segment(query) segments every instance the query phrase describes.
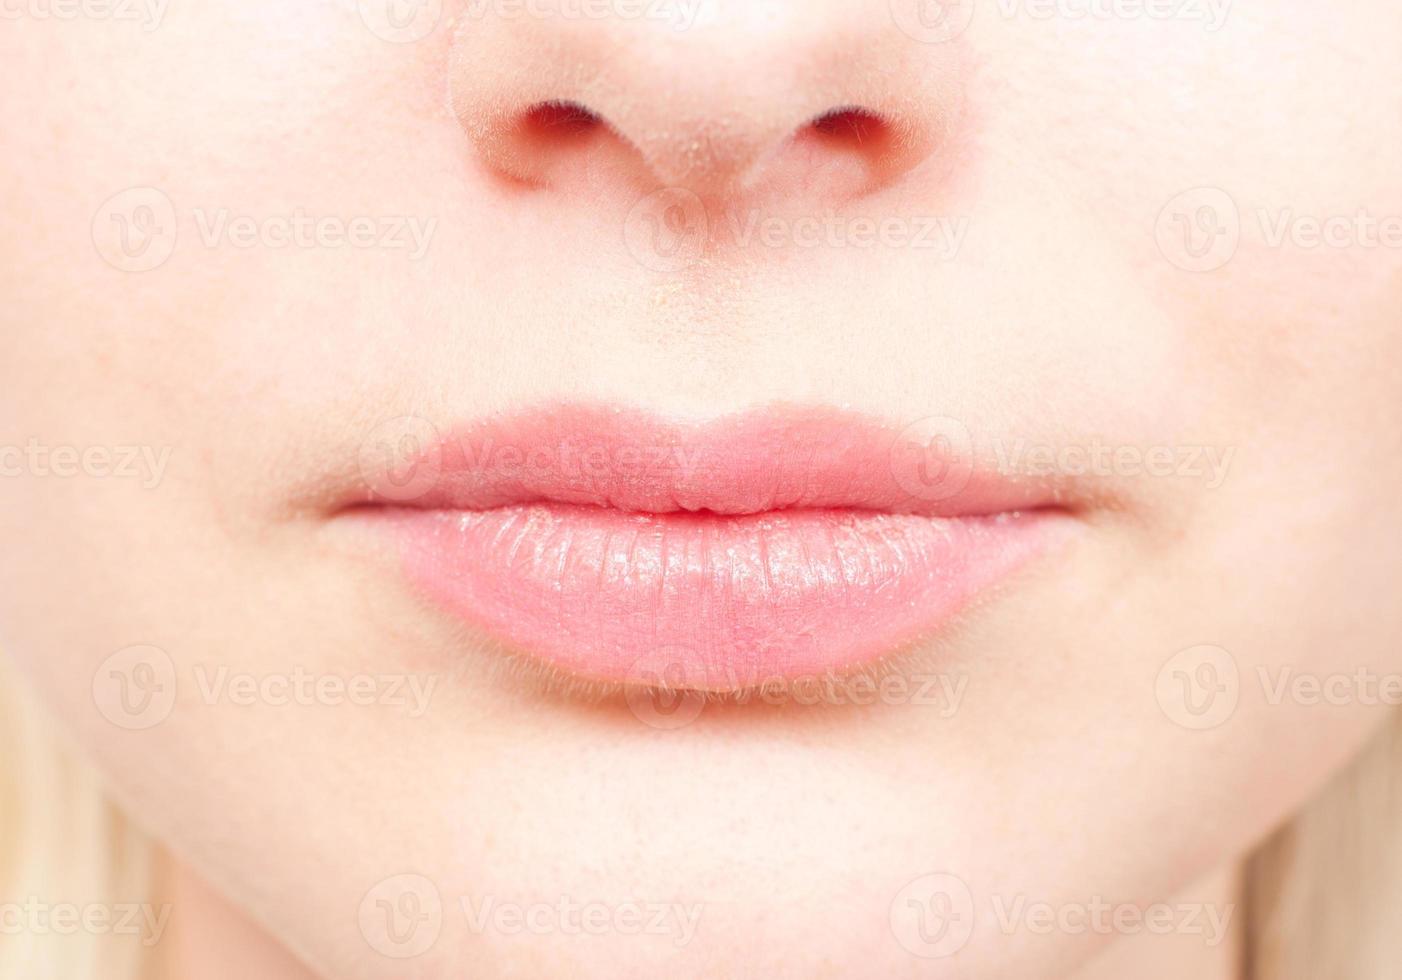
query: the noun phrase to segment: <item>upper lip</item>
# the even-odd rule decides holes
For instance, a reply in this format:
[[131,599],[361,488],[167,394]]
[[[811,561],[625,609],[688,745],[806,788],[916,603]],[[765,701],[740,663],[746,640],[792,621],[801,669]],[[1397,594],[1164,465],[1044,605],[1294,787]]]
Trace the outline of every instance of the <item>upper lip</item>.
[[573,403],[444,428],[420,419],[402,421],[409,438],[396,439],[382,431],[363,445],[360,460],[361,488],[349,503],[469,511],[536,503],[586,505],[647,514],[698,513],[733,516],[797,509],[853,509],[947,517],[976,516],[1065,505],[1071,494],[1060,482],[1000,471],[980,450],[968,428],[953,418],[927,417],[903,424],[833,408],[778,406],[698,422],[663,418],[641,410]]

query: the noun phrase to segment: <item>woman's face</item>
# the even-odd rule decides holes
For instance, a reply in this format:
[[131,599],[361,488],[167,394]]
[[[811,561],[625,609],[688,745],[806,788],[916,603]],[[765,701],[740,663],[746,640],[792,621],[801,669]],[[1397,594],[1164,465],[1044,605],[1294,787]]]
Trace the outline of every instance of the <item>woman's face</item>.
[[[1076,927],[1074,909],[1161,902],[1239,855],[1318,787],[1398,702],[1402,357],[1401,11],[1393,4],[912,0],[502,0],[40,4],[17,0],[0,35],[5,312],[0,373],[0,638],[106,773],[118,798],[185,861],[325,976],[1062,975],[1135,926]],[[555,428],[594,446],[610,491],[637,485],[610,451],[700,446],[719,462],[696,478],[698,516],[616,505],[609,519],[696,523],[659,540],[764,541],[767,505],[716,515],[719,483],[762,480],[771,454],[788,481],[837,446],[792,500],[823,502],[844,471],[887,489],[970,460],[1005,512],[1031,513],[1006,541],[912,557],[892,544],[894,593],[781,581],[756,603],[661,573],[659,607],[609,577],[610,532],[567,514],[603,558],[553,580],[453,531],[492,509],[441,449],[467,432],[530,456]],[[975,512],[884,504],[889,521],[925,521],[958,545]],[[762,699],[719,676],[737,664],[779,675]],[[1073,910],[1047,929],[1017,909]],[[692,683],[648,683],[677,665]]]

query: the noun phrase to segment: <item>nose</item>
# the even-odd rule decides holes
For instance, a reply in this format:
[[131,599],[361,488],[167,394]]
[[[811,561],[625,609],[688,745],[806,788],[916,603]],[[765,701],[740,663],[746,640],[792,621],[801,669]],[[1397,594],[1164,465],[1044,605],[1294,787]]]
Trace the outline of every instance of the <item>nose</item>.
[[649,187],[681,187],[701,195],[727,194],[771,186],[841,188],[850,195],[865,192],[900,179],[942,146],[958,113],[956,44],[922,44],[898,27],[885,0],[524,0],[509,13],[505,4],[481,4],[482,13],[457,24],[451,58],[452,104],[481,161],[504,176],[538,187],[564,187],[588,174],[597,183],[600,173]]

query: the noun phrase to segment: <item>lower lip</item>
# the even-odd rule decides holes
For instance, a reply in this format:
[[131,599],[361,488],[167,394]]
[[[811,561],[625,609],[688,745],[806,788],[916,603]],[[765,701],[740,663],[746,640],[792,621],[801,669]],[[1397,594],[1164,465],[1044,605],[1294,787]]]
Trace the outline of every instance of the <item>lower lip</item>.
[[856,671],[939,631],[976,597],[1006,579],[1042,552],[1070,519],[1055,510],[947,518],[853,510],[791,510],[741,516],[678,513],[638,514],[585,505],[540,503],[475,511],[375,508],[372,513],[393,523],[410,580],[448,612],[504,642],[574,675],[605,681],[719,691]]

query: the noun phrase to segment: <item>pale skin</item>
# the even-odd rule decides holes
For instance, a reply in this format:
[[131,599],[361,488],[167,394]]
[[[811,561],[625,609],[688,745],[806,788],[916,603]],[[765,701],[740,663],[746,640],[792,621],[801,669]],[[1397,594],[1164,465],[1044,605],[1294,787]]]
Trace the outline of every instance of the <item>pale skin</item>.
[[[353,4],[213,0],[165,9],[157,25],[23,12],[0,30],[0,60],[21,84],[0,87],[6,241],[0,248],[0,445],[50,449],[1,458],[0,640],[138,820],[168,849],[173,918],[160,954],[179,977],[747,976],[1236,977],[1239,914],[1210,937],[1195,929],[1040,927],[1008,910],[1018,897],[1058,913],[1090,905],[1232,907],[1241,857],[1324,784],[1390,715],[1372,680],[1402,673],[1399,533],[1402,252],[1386,221],[1402,214],[1402,14],[1394,4],[1238,3],[1221,17],[1046,16],[989,3],[951,37],[921,37],[899,2],[718,0],[685,27],[640,16],[560,17],[451,4],[418,40]],[[1084,533],[894,669],[928,664],[966,680],[957,712],[911,703],[790,709],[715,704],[688,727],[659,732],[617,699],[563,696],[499,668],[501,653],[440,619],[303,501],[384,420],[416,413],[459,419],[574,398],[705,418],[770,403],[843,405],[901,422],[939,414],[975,419],[1011,447],[1106,447],[1105,500],[1081,514]],[[959,223],[958,247],[730,244],[681,271],[638,258],[628,214],[661,186],[792,220],[833,210],[876,220],[939,216]],[[204,695],[220,666],[240,675],[434,676],[427,707]],[[180,679],[178,704],[151,729],[124,727],[94,708],[94,677],[109,656],[138,643],[159,647]],[[442,935],[411,959],[391,957],[357,914],[374,889],[407,873],[430,878],[442,903]],[[950,873],[970,888],[977,925],[955,956],[920,957],[895,902],[913,880]],[[608,121],[604,140],[509,143],[497,115],[557,91]],[[909,152],[833,145],[802,135],[817,112],[870,103],[909,127]],[[483,902],[553,905],[596,902],[610,923],[592,934],[472,924]],[[1239,678],[1236,708],[1209,727],[1173,700],[1174,682],[1221,677],[1225,662]],[[620,929],[612,915],[627,902],[702,909],[694,935]],[[179,235],[161,263],[132,245],[169,202]],[[1172,657],[1205,645],[1226,652],[1208,675],[1191,656],[1160,685]],[[84,449],[146,447],[128,475]],[[52,471],[56,446],[80,453],[71,477]],[[524,164],[537,185],[515,186],[499,171]],[[1338,680],[1320,699],[1298,677]]]

